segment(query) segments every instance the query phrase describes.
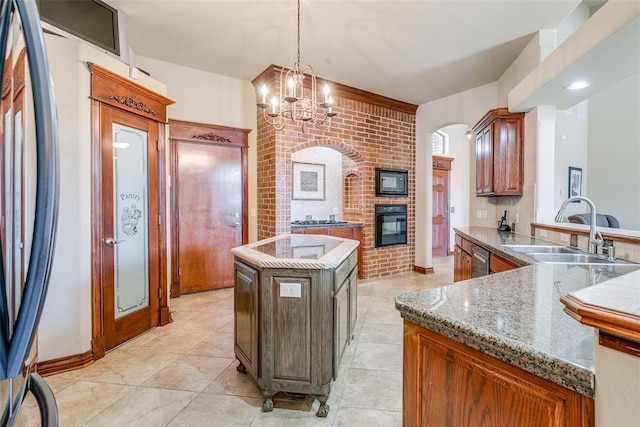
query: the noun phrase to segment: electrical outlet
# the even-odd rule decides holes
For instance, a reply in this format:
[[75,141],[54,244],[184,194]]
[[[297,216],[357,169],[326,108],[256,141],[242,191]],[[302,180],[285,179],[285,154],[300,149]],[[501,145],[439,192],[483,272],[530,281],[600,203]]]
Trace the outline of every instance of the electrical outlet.
[[286,283],[282,282],[280,285],[280,297],[295,298],[301,298],[301,283]]
[[515,215],[514,222],[517,224],[519,224],[519,213],[516,213]]
[[256,210],[255,208],[251,208],[250,211],[250,215],[251,217],[255,217],[256,215]]
[[568,243],[570,240],[570,235],[565,233],[561,233],[560,236],[561,241]]
[[487,219],[488,218],[488,214],[487,210],[483,210],[482,213],[482,217],[483,219]]
[[477,210],[476,215],[477,218],[482,218],[482,212],[481,210]]

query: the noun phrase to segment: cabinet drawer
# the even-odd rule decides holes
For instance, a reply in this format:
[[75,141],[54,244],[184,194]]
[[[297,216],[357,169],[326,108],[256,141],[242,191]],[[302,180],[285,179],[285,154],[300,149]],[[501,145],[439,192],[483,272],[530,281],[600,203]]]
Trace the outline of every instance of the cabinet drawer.
[[330,235],[332,236],[344,238],[353,239],[354,237],[354,229],[351,227],[337,227],[329,229],[331,230]]
[[350,271],[350,267],[349,258],[347,258],[335,269],[334,276],[334,291],[340,288],[340,287],[348,276]]
[[357,266],[358,254],[356,249],[335,269],[334,276],[334,290],[339,289],[343,282],[348,277],[350,272]]
[[358,258],[358,254],[357,249],[350,254],[348,258],[349,262],[349,271],[353,270],[357,265]]
[[327,235],[331,234],[328,232],[331,231],[327,228],[309,228],[304,231],[305,234],[323,235]]
[[472,254],[473,243],[470,241],[463,238],[462,239],[462,244],[461,246],[463,250],[469,254]]

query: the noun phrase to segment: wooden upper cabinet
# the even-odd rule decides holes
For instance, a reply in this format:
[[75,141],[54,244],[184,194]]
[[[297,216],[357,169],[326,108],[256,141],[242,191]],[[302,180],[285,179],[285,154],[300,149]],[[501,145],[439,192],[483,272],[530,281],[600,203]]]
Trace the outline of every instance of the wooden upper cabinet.
[[487,196],[522,195],[523,182],[524,178],[523,169],[523,149],[524,113],[510,113],[507,108],[497,108],[489,111],[473,128],[476,135],[476,196]]

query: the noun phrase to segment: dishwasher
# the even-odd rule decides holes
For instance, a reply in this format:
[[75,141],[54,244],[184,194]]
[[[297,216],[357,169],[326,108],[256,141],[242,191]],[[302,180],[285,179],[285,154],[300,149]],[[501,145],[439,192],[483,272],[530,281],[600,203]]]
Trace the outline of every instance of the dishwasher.
[[489,274],[489,260],[490,252],[484,249],[479,246],[474,244],[472,248],[473,261],[472,262],[472,278],[484,276]]

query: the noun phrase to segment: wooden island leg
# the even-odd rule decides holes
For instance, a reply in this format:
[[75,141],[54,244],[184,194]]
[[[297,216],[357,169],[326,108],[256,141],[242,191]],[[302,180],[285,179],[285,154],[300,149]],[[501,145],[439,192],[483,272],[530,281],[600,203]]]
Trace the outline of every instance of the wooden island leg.
[[329,393],[328,393],[324,395],[315,395],[316,399],[320,402],[320,405],[316,414],[319,417],[327,417],[327,416],[329,412],[330,406],[326,404],[327,401],[329,397]]
[[272,399],[276,392],[267,390],[263,390],[263,397],[262,412],[269,412],[273,411],[273,401]]

